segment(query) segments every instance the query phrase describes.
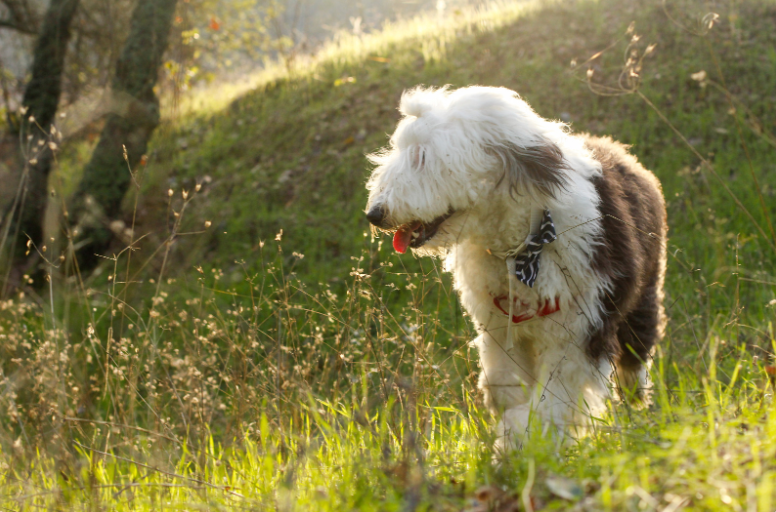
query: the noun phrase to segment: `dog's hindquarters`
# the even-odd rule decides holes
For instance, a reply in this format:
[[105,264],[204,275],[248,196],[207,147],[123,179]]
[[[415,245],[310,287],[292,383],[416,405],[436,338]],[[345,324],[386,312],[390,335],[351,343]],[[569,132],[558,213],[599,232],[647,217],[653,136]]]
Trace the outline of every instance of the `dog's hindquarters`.
[[662,291],[663,283],[663,273],[659,273],[653,281],[646,286],[636,307],[627,316],[621,324],[618,330],[617,337],[622,352],[616,366],[616,384],[622,398],[628,399],[635,405],[645,405],[649,403],[651,383],[649,379],[649,372],[655,345],[662,339],[665,322]]
[[655,345],[662,339],[665,323],[663,300],[663,289],[666,261],[666,238],[667,232],[665,206],[660,184],[653,174],[642,167],[623,145],[606,138],[586,137],[585,142],[602,165],[602,176],[594,181],[599,196],[603,230],[602,240],[593,261],[595,269],[611,283],[611,289],[601,296],[602,326],[591,336],[589,353],[595,361],[605,357],[611,358],[616,365],[615,384],[622,398],[630,399],[636,404],[646,404],[649,398],[649,382],[648,373]]

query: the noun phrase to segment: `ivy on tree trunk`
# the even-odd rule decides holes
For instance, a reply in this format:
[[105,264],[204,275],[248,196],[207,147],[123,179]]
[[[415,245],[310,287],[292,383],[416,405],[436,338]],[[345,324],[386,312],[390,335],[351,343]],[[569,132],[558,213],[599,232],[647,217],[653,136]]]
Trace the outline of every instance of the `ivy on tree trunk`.
[[[114,236],[109,225],[120,214],[122,200],[130,185],[131,177],[128,167],[135,168],[146,151],[150,137],[160,122],[159,101],[154,91],[163,57],[168,45],[169,34],[177,0],[139,0],[133,12],[129,35],[118,61],[112,84],[112,112],[108,115],[99,141],[85,170],[74,199],[72,211],[77,224],[77,257],[82,270],[92,268],[99,262],[98,255],[107,250]],[[124,146],[127,153],[127,160],[124,159]]]

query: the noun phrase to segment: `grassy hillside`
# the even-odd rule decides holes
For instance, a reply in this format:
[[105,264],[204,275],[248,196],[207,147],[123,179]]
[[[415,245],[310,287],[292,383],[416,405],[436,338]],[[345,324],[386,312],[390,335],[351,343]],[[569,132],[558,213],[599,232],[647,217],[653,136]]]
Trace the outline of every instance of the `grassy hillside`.
[[[728,242],[704,244],[695,234],[698,229],[720,235],[755,232],[748,219],[729,209],[730,199],[710,176],[707,188],[695,178],[698,160],[642,100],[631,95],[610,97],[592,95],[584,81],[587,58],[621,38],[632,20],[642,41],[636,47],[657,44],[655,52],[645,62],[642,91],[705,156],[709,155],[762,226],[766,227],[725,94],[712,87],[701,87],[689,74],[704,69],[715,82],[729,84],[731,93],[759,117],[763,129],[772,129],[776,66],[771,13],[756,17],[754,5],[740,5],[741,13],[727,13],[707,38],[692,37],[668,21],[660,7],[619,4],[615,13],[606,2],[551,6],[540,10],[528,7],[516,22],[498,29],[492,21],[452,21],[457,27],[417,34],[408,29],[405,38],[372,36],[376,41],[347,41],[339,58],[330,56],[292,79],[272,81],[238,99],[221,112],[185,122],[185,127],[173,132],[174,144],[158,139],[156,161],[149,169],[155,180],[164,179],[145,199],[164,198],[168,183],[183,188],[210,176],[207,198],[197,204],[198,215],[215,223],[211,236],[199,240],[201,251],[190,253],[190,261],[205,259],[227,265],[236,254],[248,260],[260,240],[271,239],[282,228],[286,245],[308,256],[296,270],[315,281],[329,279],[349,269],[349,256],[360,253],[367,224],[359,213],[365,204],[364,182],[368,172],[363,155],[383,145],[398,119],[397,104],[402,91],[417,84],[462,86],[472,84],[513,87],[545,117],[569,119],[575,130],[611,135],[634,146],[632,151],[663,180],[670,203],[672,243],[690,253],[687,257],[699,267],[729,263]],[[738,112],[755,172],[766,176],[774,142],[753,132],[743,111]],[[626,41],[622,41],[592,63],[595,78],[612,84],[620,73]],[[717,216],[687,217],[686,209],[697,212],[714,210]],[[774,189],[766,178],[764,192],[770,199]],[[755,248],[751,264],[765,263]],[[158,209],[151,201],[148,208],[154,218]],[[695,5],[674,7],[679,14]],[[723,76],[718,76],[714,59],[718,59]],[[496,18],[502,23],[518,12]],[[580,63],[576,73],[569,63]],[[563,26],[561,39],[555,34]]]
[[[139,193],[127,198],[125,243],[143,238],[91,276],[68,278],[63,265],[43,297],[20,297],[0,305],[0,451],[0,505],[12,510],[36,507],[141,510],[247,508],[294,510],[702,510],[771,510],[776,503],[776,417],[772,404],[776,252],[768,223],[776,212],[776,109],[776,4],[772,1],[662,3],[602,0],[495,5],[489,12],[452,12],[449,18],[421,17],[360,38],[345,35],[289,74],[271,70],[252,78],[252,88],[229,103],[227,87],[194,97],[157,134]],[[543,116],[568,120],[575,130],[610,136],[632,145],[632,152],[662,180],[669,211],[668,334],[655,359],[655,404],[645,412],[614,405],[598,431],[588,439],[562,445],[549,433],[536,435],[520,452],[494,464],[489,419],[476,389],[477,355],[466,343],[474,336],[436,262],[394,254],[383,240],[372,240],[363,213],[367,167],[364,155],[384,145],[398,118],[396,107],[403,89],[418,85],[497,85],[515,89]],[[642,54],[651,43],[657,46],[643,61],[639,93],[625,94],[618,81],[630,49]],[[66,194],[89,148],[82,141],[66,148],[56,180]]]

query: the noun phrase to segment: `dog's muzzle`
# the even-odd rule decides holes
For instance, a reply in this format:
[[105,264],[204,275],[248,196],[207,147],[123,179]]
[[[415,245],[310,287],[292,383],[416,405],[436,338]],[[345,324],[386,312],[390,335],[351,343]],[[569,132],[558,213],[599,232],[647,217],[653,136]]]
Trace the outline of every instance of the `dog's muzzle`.
[[366,216],[369,222],[375,226],[379,228],[388,228],[385,224],[387,216],[387,213],[383,206],[379,204],[374,206],[367,212]]

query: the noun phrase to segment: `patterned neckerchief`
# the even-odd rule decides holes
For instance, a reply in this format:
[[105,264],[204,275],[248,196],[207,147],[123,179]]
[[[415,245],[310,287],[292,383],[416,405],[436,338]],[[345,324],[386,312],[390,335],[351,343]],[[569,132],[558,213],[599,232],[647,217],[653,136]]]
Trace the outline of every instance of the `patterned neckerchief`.
[[520,253],[515,256],[515,274],[518,280],[532,289],[539,271],[540,257],[544,245],[551,243],[557,238],[555,227],[550,214],[549,210],[544,210],[543,216],[538,234],[530,235],[526,242],[526,246]]

